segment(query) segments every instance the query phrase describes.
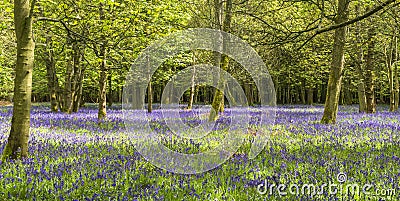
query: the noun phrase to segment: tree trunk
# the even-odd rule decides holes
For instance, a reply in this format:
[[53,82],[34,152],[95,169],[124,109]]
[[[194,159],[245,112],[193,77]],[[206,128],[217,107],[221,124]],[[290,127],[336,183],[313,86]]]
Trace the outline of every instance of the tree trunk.
[[[71,65],[71,60],[70,62],[69,60],[66,69],[65,80],[63,94],[63,102],[64,100],[63,107],[63,112],[70,114],[72,111],[72,106],[73,102],[72,100],[74,95],[73,92],[73,84],[74,68],[72,63]],[[73,64],[75,62],[73,61],[72,61]]]
[[[232,0],[226,0],[225,4],[226,4],[225,10],[226,14],[222,25],[223,7],[222,5],[223,1],[219,0],[214,0],[215,16],[216,20],[215,24],[217,25],[217,29],[222,30],[229,32],[231,23],[232,13]],[[209,121],[215,121],[218,117],[218,113],[224,111],[224,94],[225,80],[223,80],[221,76],[218,82],[218,87],[220,90],[216,89],[212,105],[213,110],[210,112]],[[227,71],[229,64],[229,57],[223,54],[221,59],[221,54],[217,52],[214,56],[215,56],[215,66],[220,67],[222,70]],[[222,48],[225,48],[225,42],[223,37],[221,35],[222,39],[222,45],[221,43]],[[222,59],[222,64],[220,64]]]
[[[357,57],[355,63],[356,65],[356,69],[358,77],[358,88],[357,93],[358,91],[359,108],[359,112],[366,112],[366,105],[365,84],[365,77],[362,66],[363,60],[363,52],[361,36],[361,31],[360,22],[357,22],[356,27],[356,43]],[[359,6],[357,6],[356,9],[357,14],[359,14],[360,10]]]
[[394,111],[398,111],[399,107],[399,97],[400,99],[399,95],[400,89],[399,83],[398,70],[396,65],[394,65],[394,71],[395,87],[395,98]]
[[303,80],[302,85],[301,87],[300,85],[300,92],[301,94],[300,93],[301,102],[303,105],[306,104],[306,99],[305,84],[305,80]]
[[52,112],[58,112],[58,102],[57,95],[59,85],[56,73],[56,69],[54,57],[54,52],[52,46],[52,40],[50,36],[46,36],[46,44],[48,48],[45,52],[45,58],[47,77],[47,81],[49,92],[50,100],[50,104],[51,104],[50,108]]
[[112,82],[112,72],[110,72],[110,74],[108,76],[108,97],[107,99],[108,103],[108,107],[111,107],[113,104],[113,97]]
[[[194,67],[193,68],[191,81],[191,85],[190,92],[189,101],[187,109],[190,110],[193,108],[193,105],[195,93],[195,89],[196,85],[195,84],[195,80],[196,68]],[[196,61],[195,60],[195,54],[193,51],[193,65],[195,65]]]
[[152,92],[153,94],[152,89],[152,85],[151,80],[148,85],[148,89],[147,93],[148,97],[148,113],[151,113],[152,111],[152,100],[153,102],[152,94],[153,96]]
[[[395,83],[395,103],[394,110],[397,111],[399,107],[399,92],[400,90],[398,73],[398,69],[396,64],[399,62],[398,47],[398,38],[396,35],[395,40],[395,48],[394,46],[395,51],[394,56],[395,54],[395,62],[393,64],[394,75]],[[397,29],[395,33],[397,34]]]
[[[389,47],[385,46],[384,50],[386,62],[386,65],[388,69],[389,86],[390,98],[390,106],[389,111],[392,112],[397,111],[398,107],[398,99],[397,102],[397,107],[396,104],[396,97],[397,85],[395,90],[395,83],[394,79],[396,79],[398,86],[397,69],[396,67],[395,69],[395,64],[397,61],[397,41],[396,30],[394,30],[393,33],[392,39],[391,39]],[[394,73],[395,75],[396,73],[396,78],[394,78]]]
[[77,79],[76,84],[75,95],[73,99],[73,112],[78,112],[81,105],[82,99],[83,85],[83,81],[84,77],[85,67],[80,66],[79,69],[79,73],[77,74],[76,81]]
[[[214,95],[213,100],[211,105],[212,109],[209,116],[209,121],[215,121],[218,117],[221,101],[223,101],[223,92],[217,89],[216,88]],[[214,0],[214,15],[215,19],[214,26],[215,24],[215,29],[222,30],[222,23],[223,11],[222,0]],[[214,66],[215,66],[219,68],[221,65],[221,56],[220,52],[214,52]],[[221,44],[219,47],[221,50],[223,47],[223,39],[221,39],[221,34],[218,39]],[[218,86],[221,80],[218,80]]]
[[73,46],[73,72],[71,88],[71,105],[70,112],[74,112],[74,109],[77,105],[76,101],[78,93],[79,87],[79,81],[82,71],[80,64],[81,58],[81,50],[79,46],[79,44],[75,43]]
[[313,103],[314,94],[313,96],[313,90],[311,87],[307,89],[307,103],[308,105],[312,105]]
[[[100,56],[102,60],[100,67],[99,88],[99,95],[98,116],[98,120],[102,120],[106,118],[107,114],[106,109],[106,96],[107,92],[106,88],[107,80],[107,45],[108,41],[107,41],[105,36],[104,35],[100,38],[102,38],[102,43],[100,52]],[[103,7],[103,3],[100,3],[100,9],[99,7],[100,17],[100,21],[104,21],[105,19]]]
[[386,46],[384,49],[386,60],[386,65],[388,69],[389,88],[390,98],[389,102],[390,102],[389,112],[394,112],[395,110],[395,98],[394,83],[394,79],[392,63],[392,45],[390,45],[390,49],[391,49],[388,53],[387,48]]
[[[220,112],[224,112],[224,93],[223,91],[225,87],[225,81],[221,76],[220,79],[218,81],[218,89],[215,90],[215,94],[213,99],[212,106],[213,110],[210,113],[209,121],[213,121],[217,120],[219,111]],[[222,56],[222,61],[221,68],[226,71],[228,67],[229,63],[229,57],[225,55]]]
[[[332,60],[329,79],[328,84],[323,117],[322,118],[321,123],[327,124],[336,122],[336,118],[338,110],[339,97],[341,89],[342,74],[344,63],[344,50],[346,38],[346,27],[342,27],[335,30],[335,34],[333,47]],[[346,21],[348,17],[348,12],[349,0],[338,0],[338,7],[337,16],[335,20],[336,25]]]
[[[152,111],[153,94],[152,87],[151,79],[151,75],[149,71],[148,75],[149,73],[149,79],[147,95],[148,99],[148,113],[151,113]],[[148,56],[147,59],[147,69],[150,69],[151,65],[150,67],[150,60]]]
[[375,113],[376,111],[376,104],[374,88],[375,88],[375,84],[374,63],[374,52],[375,42],[373,36],[374,38],[375,31],[373,27],[370,27],[368,31],[368,50],[366,58],[366,91],[367,109],[367,113]]
[[343,104],[346,105],[351,105],[352,103],[352,94],[350,89],[351,87],[351,81],[346,79],[343,83],[344,87],[342,87],[343,91],[342,90],[343,96]]
[[31,96],[32,86],[32,76],[34,61],[34,55],[35,43],[33,39],[32,27],[33,17],[33,10],[36,0],[30,1],[14,0],[14,19],[17,42],[17,59],[15,71],[14,88],[14,102],[10,133],[7,144],[3,152],[2,160],[4,161],[9,158],[13,159],[26,158],[28,155],[28,146],[30,123]]
[[290,86],[290,82],[287,87],[286,96],[286,102],[287,104],[291,104],[292,103],[290,89],[291,91]]
[[106,49],[104,44],[101,49],[101,53],[100,55],[102,59],[102,61],[100,67],[99,87],[99,96],[98,115],[98,120],[100,120],[105,119],[107,114],[106,109],[106,86],[107,82],[106,57]]

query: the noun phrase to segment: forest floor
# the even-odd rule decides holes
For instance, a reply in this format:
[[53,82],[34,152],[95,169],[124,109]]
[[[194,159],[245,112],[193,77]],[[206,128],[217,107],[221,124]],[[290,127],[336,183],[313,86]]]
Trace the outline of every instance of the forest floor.
[[12,103],[8,101],[4,101],[0,100],[0,107],[3,106],[8,106],[12,105]]
[[[359,114],[356,106],[340,106],[337,125],[323,125],[319,123],[323,110],[322,106],[280,106],[277,111],[275,123],[278,135],[271,136],[264,150],[254,159],[248,159],[248,151],[251,144],[251,137],[246,132],[245,143],[228,161],[214,170],[195,175],[185,175],[175,174],[158,168],[148,162],[135,150],[133,141],[125,134],[120,110],[116,106],[108,110],[108,119],[101,124],[97,123],[97,109],[90,105],[73,114],[51,113],[47,105],[35,105],[32,110],[31,135],[29,146],[29,159],[21,161],[12,161],[0,164],[0,200],[228,200],[400,200],[400,113],[388,113],[386,107],[379,107],[377,114]],[[8,137],[12,112],[12,106],[2,106],[0,110],[0,153],[2,153]],[[205,144],[193,142],[182,142],[178,140],[169,145],[177,150],[190,153],[197,153]],[[165,124],[155,121],[153,125],[165,134]],[[346,191],[348,185],[359,186],[359,192]],[[286,189],[282,188],[278,191],[278,185],[286,185]],[[160,115],[156,109],[154,116]]]

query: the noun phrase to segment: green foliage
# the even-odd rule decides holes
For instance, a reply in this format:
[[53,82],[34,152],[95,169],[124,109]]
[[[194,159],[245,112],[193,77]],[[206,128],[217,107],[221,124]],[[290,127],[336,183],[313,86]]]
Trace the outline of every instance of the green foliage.
[[15,63],[16,45],[14,37],[13,26],[14,26],[13,21],[13,4],[7,1],[0,4],[0,100],[11,100],[13,92],[13,78],[14,76],[13,71]]

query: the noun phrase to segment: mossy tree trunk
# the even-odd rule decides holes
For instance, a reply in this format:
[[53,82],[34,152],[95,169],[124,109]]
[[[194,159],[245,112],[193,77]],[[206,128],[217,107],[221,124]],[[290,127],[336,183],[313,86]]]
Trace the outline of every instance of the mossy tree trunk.
[[[215,18],[216,19],[215,24],[217,25],[217,29],[222,30],[229,33],[231,23],[232,13],[232,0],[220,1],[222,0],[214,0]],[[218,112],[224,112],[224,97],[225,79],[224,81],[220,75],[220,79],[218,81],[218,89],[216,89],[212,104],[212,111],[210,112],[209,121],[215,121],[218,117]],[[229,64],[229,57],[226,55],[222,55],[219,53],[215,53],[215,66],[220,67],[222,70],[227,71]],[[222,36],[222,43],[220,47],[225,48],[224,38]],[[225,11],[225,18],[223,21],[223,11]],[[225,9],[223,9],[223,4],[225,1]]]
[[[341,89],[342,73],[344,64],[344,50],[346,39],[346,27],[342,27],[335,30],[334,42],[333,47],[332,60],[329,79],[328,83],[327,92],[325,103],[324,112],[321,122],[326,124],[335,123],[338,110],[338,106],[340,93]],[[346,21],[348,17],[349,0],[338,0],[338,6],[337,15],[335,21],[336,25]]]
[[14,90],[14,101],[13,114],[11,124],[11,129],[7,144],[3,153],[3,161],[9,158],[13,159],[26,158],[28,155],[28,145],[30,125],[31,94],[32,88],[32,77],[34,58],[35,43],[33,39],[32,27],[34,6],[36,1],[20,0],[14,0],[14,15],[15,29],[17,41],[17,59],[15,71]]

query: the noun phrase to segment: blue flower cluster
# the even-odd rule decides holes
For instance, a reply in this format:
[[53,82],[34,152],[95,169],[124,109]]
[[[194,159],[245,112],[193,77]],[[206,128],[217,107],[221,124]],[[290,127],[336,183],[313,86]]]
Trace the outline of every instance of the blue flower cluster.
[[[322,106],[279,106],[276,111],[276,119],[266,147],[253,161],[248,158],[252,137],[246,133],[246,142],[232,158],[221,166],[211,171],[195,175],[180,175],[159,169],[149,163],[135,150],[132,138],[124,133],[124,124],[121,111],[117,108],[108,110],[108,119],[98,124],[96,109],[92,107],[82,108],[79,113],[72,114],[52,113],[44,106],[33,106],[31,121],[31,137],[29,143],[29,158],[22,161],[12,161],[0,164],[0,200],[216,200],[283,200],[278,195],[261,195],[257,193],[257,186],[266,180],[270,184],[298,184],[311,183],[316,185],[336,180],[336,175],[340,172],[346,172],[350,182],[372,183],[379,187],[395,189],[397,193],[391,200],[400,200],[400,113],[379,112],[375,114],[359,114],[355,106],[341,106],[336,125],[324,125],[319,123],[323,110]],[[219,131],[230,126],[230,110],[218,120],[214,128],[215,133],[205,141],[182,139],[171,134],[158,109],[152,113],[151,128],[163,136],[163,143],[175,150],[187,153],[196,153],[206,150],[219,140]],[[9,131],[12,112],[12,107],[0,107],[0,154],[4,150]],[[361,196],[331,195],[324,194],[311,197],[307,195],[288,195],[284,200],[366,200]],[[195,127],[204,122],[204,118],[191,111],[181,111],[180,116],[187,125]],[[259,122],[260,114],[251,112],[251,125]],[[389,198],[380,196],[376,199],[386,200]]]

